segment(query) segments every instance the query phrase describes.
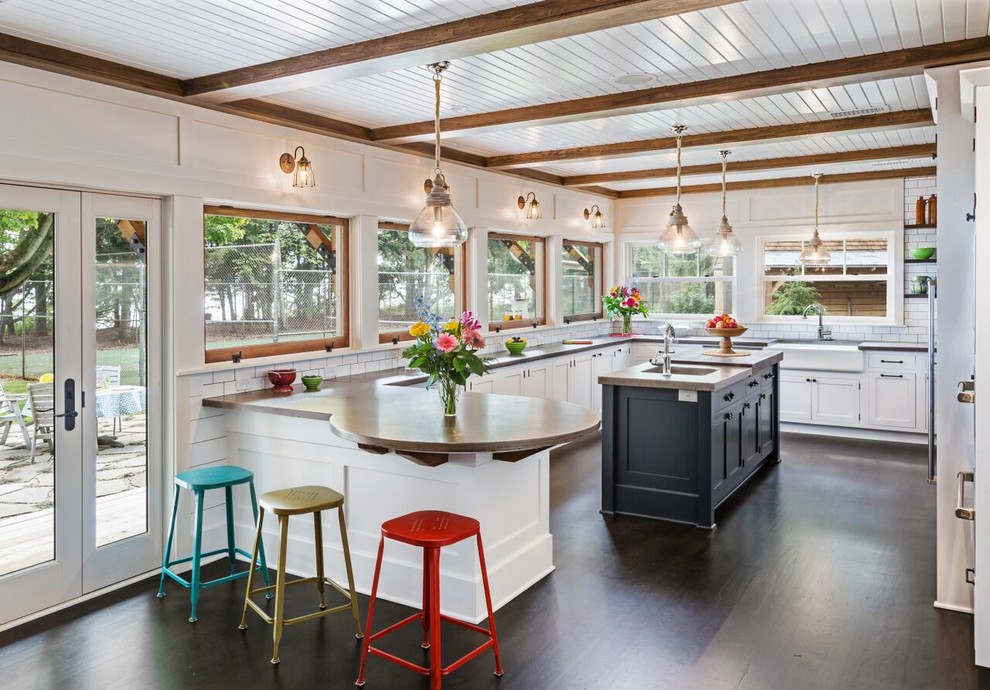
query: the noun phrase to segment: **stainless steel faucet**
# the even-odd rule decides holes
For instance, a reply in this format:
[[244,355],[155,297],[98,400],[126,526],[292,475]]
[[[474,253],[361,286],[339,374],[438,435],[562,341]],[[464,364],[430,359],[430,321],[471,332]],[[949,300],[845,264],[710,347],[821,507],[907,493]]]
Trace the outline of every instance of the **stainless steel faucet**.
[[655,366],[660,366],[662,374],[670,374],[671,370],[671,359],[670,344],[677,342],[675,330],[672,324],[668,324],[663,328],[664,340],[664,345],[663,349],[658,351],[651,363]]
[[823,315],[825,311],[825,307],[817,303],[812,303],[805,308],[802,315],[802,318],[807,319],[809,312],[814,311],[818,316],[818,321],[817,340],[832,340],[832,335],[831,330],[824,329],[823,322]]

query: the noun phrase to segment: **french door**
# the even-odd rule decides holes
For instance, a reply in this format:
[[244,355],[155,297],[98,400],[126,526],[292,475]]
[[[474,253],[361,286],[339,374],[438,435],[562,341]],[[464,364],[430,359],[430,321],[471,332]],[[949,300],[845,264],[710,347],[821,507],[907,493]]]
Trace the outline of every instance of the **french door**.
[[82,596],[160,566],[162,550],[161,367],[159,248],[161,243],[160,200],[0,185],[0,387],[0,484],[0,625]]

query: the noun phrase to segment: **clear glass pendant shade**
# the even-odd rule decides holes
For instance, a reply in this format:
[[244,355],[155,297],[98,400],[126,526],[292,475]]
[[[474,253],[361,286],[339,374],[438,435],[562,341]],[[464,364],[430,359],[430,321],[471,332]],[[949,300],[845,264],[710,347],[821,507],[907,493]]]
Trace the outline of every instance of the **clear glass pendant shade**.
[[720,226],[706,247],[707,252],[714,257],[729,257],[737,255],[742,252],[742,246],[740,242],[734,234],[732,228],[729,224],[726,216],[723,216]]
[[686,254],[695,252],[702,244],[700,239],[688,222],[678,202],[673,208],[670,214],[666,228],[661,234],[658,243],[660,250],[665,253]]
[[466,241],[468,236],[468,229],[463,220],[451,204],[449,190],[443,178],[442,174],[438,174],[433,183],[432,189],[426,199],[426,205],[413,221],[408,230],[408,238],[415,247],[455,247]]
[[818,225],[819,215],[819,185],[820,173],[816,173],[812,175],[815,179],[815,218],[812,238],[804,247],[799,256],[799,262],[805,265],[816,266],[821,266],[829,264],[831,260],[830,252],[826,249],[819,235]]

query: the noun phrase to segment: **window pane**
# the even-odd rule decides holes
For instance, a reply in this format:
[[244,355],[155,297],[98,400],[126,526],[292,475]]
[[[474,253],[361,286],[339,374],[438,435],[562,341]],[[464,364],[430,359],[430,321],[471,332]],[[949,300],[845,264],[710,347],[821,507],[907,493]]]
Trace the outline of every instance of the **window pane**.
[[602,315],[601,297],[601,272],[602,246],[598,244],[570,244],[564,240],[562,262],[563,286],[563,313],[565,317]]
[[663,255],[656,245],[634,245],[630,247],[630,265],[631,269],[630,273],[632,278],[659,278],[663,276]]
[[446,320],[453,318],[455,311],[455,258],[453,248],[432,249],[415,247],[409,240],[407,231],[392,229],[378,229],[378,240],[379,333],[402,333],[419,320],[416,303],[419,298],[435,313]]
[[543,298],[542,289],[544,259],[542,241],[531,239],[517,239],[510,236],[490,236],[488,243],[489,291],[489,311],[491,322],[510,319],[538,321],[542,319]]
[[732,311],[732,283],[728,281],[668,281],[653,279],[637,280],[636,285],[640,290],[652,313],[687,314],[705,315]]
[[206,214],[204,219],[206,275],[206,349],[246,345],[332,338],[342,334],[343,324],[338,322],[340,281],[337,269],[342,232],[342,226],[301,221]]
[[816,302],[823,304],[829,314],[834,316],[885,317],[887,313],[887,284],[885,280],[826,280],[780,282],[768,281],[764,284],[764,299],[765,313],[772,315],[800,315],[809,304]]

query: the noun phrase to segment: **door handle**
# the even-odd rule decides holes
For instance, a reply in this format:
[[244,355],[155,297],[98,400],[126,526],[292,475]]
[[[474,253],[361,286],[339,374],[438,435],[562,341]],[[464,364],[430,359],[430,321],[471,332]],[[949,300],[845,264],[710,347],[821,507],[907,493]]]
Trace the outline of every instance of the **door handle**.
[[79,413],[75,408],[75,383],[74,379],[69,378],[64,381],[64,413],[54,415],[55,418],[64,418],[64,427],[66,431],[72,431],[75,427],[75,420]]
[[956,517],[964,520],[975,521],[976,517],[976,513],[975,508],[963,507],[964,493],[964,486],[966,482],[975,482],[975,474],[971,471],[961,471],[957,473],[957,504],[954,512]]
[[883,378],[903,378],[903,374],[881,374],[880,376]]
[[975,404],[975,381],[971,380],[958,381],[959,390],[957,394],[957,401],[968,404]]

